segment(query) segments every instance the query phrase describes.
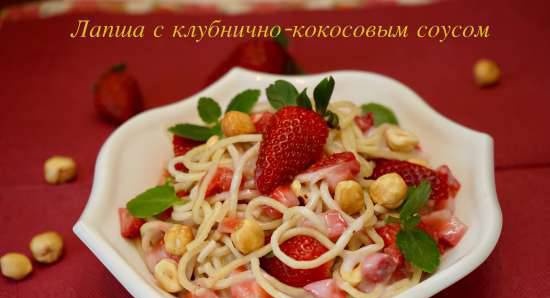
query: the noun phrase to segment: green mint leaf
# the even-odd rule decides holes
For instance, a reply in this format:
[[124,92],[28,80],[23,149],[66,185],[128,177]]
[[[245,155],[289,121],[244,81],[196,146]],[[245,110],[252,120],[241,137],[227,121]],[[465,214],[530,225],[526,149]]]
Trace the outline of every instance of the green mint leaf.
[[292,105],[296,105],[296,99],[298,95],[298,92],[294,86],[290,82],[283,80],[277,80],[266,88],[266,93],[269,102],[274,109],[279,109],[285,106]]
[[407,197],[400,212],[400,218],[405,229],[414,228],[418,223],[420,219],[418,213],[423,206],[425,205],[431,193],[431,186],[429,182],[424,180],[416,187],[410,187],[407,194]]
[[[214,128],[219,125],[219,123],[213,128],[208,127],[184,123],[186,124],[177,124],[169,128],[169,131],[179,136],[198,141],[205,141],[209,139],[212,135],[221,134]],[[221,129],[218,130],[221,132]]]
[[223,133],[221,128],[221,124],[222,123],[218,122],[211,128],[212,135],[217,135],[221,137],[223,137]]
[[339,128],[339,120],[338,115],[333,112],[329,110],[328,109],[325,113],[327,122],[330,128],[334,128],[335,129]]
[[288,47],[289,42],[288,38],[282,29],[279,34],[273,38],[281,47],[286,48]]
[[301,107],[303,107],[307,109],[312,110],[312,106],[311,101],[308,95],[307,94],[307,88],[306,88],[297,96],[296,100],[296,104]]
[[316,110],[320,115],[325,115],[333,90],[334,90],[335,82],[332,76],[324,79],[314,88],[314,98],[316,106]]
[[198,104],[198,109],[199,115],[204,122],[208,124],[214,123],[218,120],[222,113],[221,109],[219,105],[216,101],[211,98],[207,97],[200,97]]
[[127,208],[132,215],[139,218],[144,218],[153,216],[161,213],[180,200],[175,191],[173,186],[165,184],[165,185],[153,187],[135,197],[127,203]]
[[440,255],[438,247],[435,241],[426,233],[419,229],[415,228],[410,230],[401,230],[397,235],[397,244],[400,250],[403,254],[406,260],[407,260],[412,264],[425,272],[432,273],[436,270],[440,262]]
[[395,115],[392,110],[385,106],[380,104],[374,103],[369,103],[361,106],[363,114],[371,113],[373,117],[375,127],[384,123],[388,123],[398,125],[398,121]]
[[260,90],[254,89],[248,89],[236,95],[231,101],[227,107],[225,112],[232,111],[239,111],[245,113],[250,113],[250,112],[258,100],[260,95]]

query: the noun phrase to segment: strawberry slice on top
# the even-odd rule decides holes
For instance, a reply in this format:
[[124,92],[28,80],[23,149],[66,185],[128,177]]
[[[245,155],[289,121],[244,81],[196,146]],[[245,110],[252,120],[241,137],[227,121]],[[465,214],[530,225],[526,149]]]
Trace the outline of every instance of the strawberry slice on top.
[[[322,280],[332,277],[331,268],[334,261],[330,261],[318,267],[310,269],[293,269],[282,262],[275,256],[270,257],[266,256],[261,258],[261,267],[268,273],[276,278],[280,281],[288,285],[296,287],[303,287],[313,282]],[[325,253],[328,249],[322,245],[319,241],[312,237],[303,235],[298,235],[287,240],[280,245],[281,250],[290,257],[298,261],[311,260],[315,259]]]
[[285,184],[290,183],[295,176],[307,168],[321,157],[326,140],[328,136],[328,127],[322,116],[313,111],[297,106],[285,106],[273,115],[270,123],[263,136],[256,165],[255,176],[257,188],[263,194],[269,194],[278,186]]
[[326,180],[329,186],[329,189],[333,191],[339,182],[352,179],[360,172],[360,165],[352,152],[341,152],[326,156],[311,166],[303,173],[297,176],[297,180],[304,182],[308,181],[314,183],[321,180]]
[[417,186],[424,180],[429,181],[432,191],[430,197],[431,200],[440,201],[449,199],[449,187],[447,181],[447,177],[429,168],[416,164],[405,161],[381,159],[375,159],[376,164],[371,178],[376,179],[381,176],[388,173],[396,173],[401,176],[408,186]]

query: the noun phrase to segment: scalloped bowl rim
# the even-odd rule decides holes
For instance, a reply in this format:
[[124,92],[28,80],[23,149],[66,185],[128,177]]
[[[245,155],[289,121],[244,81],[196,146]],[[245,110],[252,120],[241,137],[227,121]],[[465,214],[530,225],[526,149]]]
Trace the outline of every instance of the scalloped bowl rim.
[[459,280],[479,266],[489,255],[494,248],[499,238],[502,226],[502,216],[496,193],[494,179],[493,144],[492,138],[488,135],[465,127],[443,116],[430,107],[424,100],[408,87],[393,79],[383,75],[370,72],[350,70],[334,71],[311,75],[299,76],[285,76],[262,73],[239,68],[234,68],[217,81],[203,90],[189,97],[171,104],[146,111],[134,117],[115,130],[109,137],[102,147],[97,158],[92,189],[88,202],[80,218],[73,227],[73,231],[132,295],[136,297],[169,297],[152,284],[144,280],[109,243],[99,231],[94,226],[93,218],[97,208],[101,206],[102,196],[105,192],[109,173],[109,166],[117,162],[112,157],[114,148],[121,145],[127,132],[145,122],[157,121],[163,113],[176,108],[184,108],[197,100],[200,96],[207,96],[214,90],[239,79],[256,80],[264,79],[270,81],[281,79],[286,79],[290,81],[309,80],[319,80],[327,76],[357,76],[386,81],[408,93],[407,96],[414,100],[415,108],[419,114],[429,117],[452,130],[460,130],[471,138],[476,140],[481,160],[476,166],[482,180],[478,184],[477,193],[482,194],[484,212],[486,228],[481,236],[482,241],[466,255],[449,267],[437,272],[425,280],[397,296],[399,298],[419,298],[430,297]]

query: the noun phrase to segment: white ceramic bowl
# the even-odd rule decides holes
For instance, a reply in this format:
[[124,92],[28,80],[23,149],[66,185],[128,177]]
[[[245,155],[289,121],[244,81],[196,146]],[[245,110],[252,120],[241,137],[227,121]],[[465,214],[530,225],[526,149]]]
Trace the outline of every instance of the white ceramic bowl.
[[439,270],[424,281],[399,295],[398,298],[418,298],[431,296],[459,280],[480,265],[488,256],[495,246],[501,231],[502,219],[494,185],[493,144],[491,137],[486,134],[474,131],[453,122],[437,113],[409,88],[394,80],[378,74],[356,71],[340,71],[304,76],[281,76],[261,73],[235,68],[208,88],[186,99],[170,105],[147,111],[126,122],[113,133],[104,144],[97,159],[93,186],[89,200],[83,214],[74,227],[75,233],[133,296],[146,298],[171,297],[157,287],[138,251],[134,245],[120,236],[117,209],[125,205],[128,200],[145,189],[156,184],[172,151],[167,128],[175,123],[199,121],[196,108],[197,101],[202,95],[216,98],[225,107],[232,96],[247,88],[262,89],[261,101],[266,101],[264,88],[277,79],[286,79],[301,89],[308,87],[310,91],[324,77],[332,75],[336,82],[332,101],[344,99],[360,103],[371,101],[383,103],[394,110],[402,126],[413,131],[420,137],[423,147],[430,155],[432,165],[448,164],[463,186],[456,199],[456,215],[470,228],[461,242],[444,256]]

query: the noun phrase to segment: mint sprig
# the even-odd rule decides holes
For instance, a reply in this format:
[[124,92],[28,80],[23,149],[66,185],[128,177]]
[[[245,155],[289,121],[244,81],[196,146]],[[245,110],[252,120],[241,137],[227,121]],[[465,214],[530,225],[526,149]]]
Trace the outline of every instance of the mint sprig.
[[218,124],[213,127],[209,127],[192,124],[185,123],[183,124],[177,124],[173,126],[168,129],[173,134],[186,138],[197,141],[206,141],[214,135],[221,135],[221,130],[215,128],[220,126]]
[[423,180],[418,186],[409,188],[405,202],[401,208],[399,218],[391,216],[386,216],[385,223],[398,223],[401,227],[397,235],[397,246],[403,254],[406,260],[418,268],[426,272],[433,273],[438,267],[440,260],[440,253],[436,242],[428,234],[417,227],[421,219],[419,212],[425,205],[429,198],[432,190],[429,181]]
[[250,113],[252,109],[257,102],[259,98],[260,94],[260,90],[254,89],[248,89],[236,95],[230,102],[226,109],[226,112],[231,111],[239,111],[245,113]]
[[289,106],[296,105],[296,99],[298,95],[298,92],[294,85],[289,82],[285,80],[278,80],[268,86],[266,90],[266,94],[269,102],[272,107],[276,109],[279,109],[285,106]]
[[205,123],[210,124],[217,122],[222,112],[220,107],[218,103],[209,97],[201,97],[198,102],[198,106],[197,107],[200,117]]
[[385,123],[399,125],[397,118],[391,109],[381,104],[375,103],[369,103],[367,104],[363,104],[361,107],[363,114],[371,113],[373,117],[375,127]]
[[133,216],[140,218],[147,218],[161,213],[172,206],[172,205],[181,201],[181,199],[177,196],[174,187],[168,184],[158,186],[151,188],[140,194],[128,202],[126,207]]

